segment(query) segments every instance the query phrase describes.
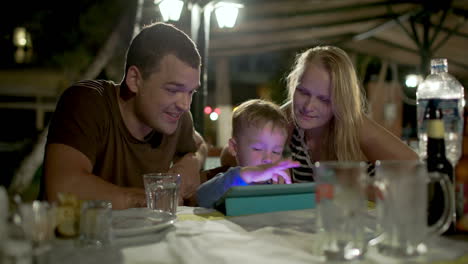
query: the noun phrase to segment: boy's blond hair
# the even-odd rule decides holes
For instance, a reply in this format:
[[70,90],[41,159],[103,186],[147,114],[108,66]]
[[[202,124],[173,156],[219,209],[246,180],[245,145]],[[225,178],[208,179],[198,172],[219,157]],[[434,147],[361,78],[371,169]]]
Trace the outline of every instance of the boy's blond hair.
[[262,128],[266,124],[271,121],[273,125],[273,129],[279,128],[284,130],[284,133],[287,134],[288,122],[285,114],[278,105],[272,102],[260,99],[252,99],[242,103],[237,107],[233,113],[232,122],[232,137],[237,139],[240,135],[246,128],[251,127]]

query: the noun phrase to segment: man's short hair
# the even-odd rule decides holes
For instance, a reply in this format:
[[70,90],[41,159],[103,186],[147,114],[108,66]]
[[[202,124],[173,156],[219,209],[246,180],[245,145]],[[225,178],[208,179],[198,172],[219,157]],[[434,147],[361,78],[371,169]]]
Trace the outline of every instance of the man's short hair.
[[273,124],[273,129],[278,128],[283,129],[287,134],[288,122],[284,112],[280,108],[278,105],[272,102],[260,99],[252,99],[242,103],[234,110],[232,120],[232,137],[238,138],[242,131],[249,127],[261,128],[269,122],[271,121]]
[[157,72],[163,57],[170,54],[173,55],[193,68],[198,69],[201,64],[201,58],[196,46],[187,34],[170,24],[159,22],[157,22],[144,27],[132,41],[128,49],[126,57],[125,74],[127,73],[129,67],[133,65],[138,67],[138,68],[142,73],[144,79],[148,78],[151,73]]

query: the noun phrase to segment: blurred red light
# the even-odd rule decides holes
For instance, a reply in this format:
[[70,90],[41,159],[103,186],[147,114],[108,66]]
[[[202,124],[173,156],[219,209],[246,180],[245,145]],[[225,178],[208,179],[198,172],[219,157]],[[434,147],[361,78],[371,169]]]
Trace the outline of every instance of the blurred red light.
[[212,112],[212,108],[209,106],[205,106],[204,111],[205,114],[210,114]]

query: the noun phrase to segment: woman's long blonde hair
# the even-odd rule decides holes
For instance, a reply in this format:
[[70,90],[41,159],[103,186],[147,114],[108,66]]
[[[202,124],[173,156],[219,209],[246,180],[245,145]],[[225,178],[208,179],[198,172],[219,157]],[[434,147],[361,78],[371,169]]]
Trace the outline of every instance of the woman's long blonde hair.
[[[307,66],[314,64],[323,67],[329,72],[331,79],[331,104],[334,117],[330,121],[328,136],[323,140],[322,148],[323,158],[331,160],[347,161],[356,160],[367,160],[360,147],[359,138],[359,131],[364,117],[365,101],[354,67],[348,55],[340,48],[332,46],[319,46],[307,50],[297,56],[292,70],[287,77],[288,95],[289,102],[293,100],[293,96],[303,74]],[[294,118],[294,103],[292,103],[291,113]]]

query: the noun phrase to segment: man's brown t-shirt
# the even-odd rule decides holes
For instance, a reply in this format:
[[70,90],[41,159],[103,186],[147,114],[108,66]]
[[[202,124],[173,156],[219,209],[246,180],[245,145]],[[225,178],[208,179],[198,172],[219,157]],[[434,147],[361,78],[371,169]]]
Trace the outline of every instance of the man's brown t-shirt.
[[93,173],[107,181],[120,186],[131,187],[143,187],[142,174],[152,172],[164,172],[168,170],[174,158],[196,150],[196,145],[193,136],[193,122],[189,112],[183,114],[176,130],[172,135],[164,135],[155,131],[144,141],[140,141],[132,136],[125,125],[121,116],[118,103],[119,86],[111,82],[99,80],[101,81],[85,81],[79,82],[66,90],[60,98],[49,128],[47,144],[58,143],[70,146],[78,150],[88,157],[93,165]]

